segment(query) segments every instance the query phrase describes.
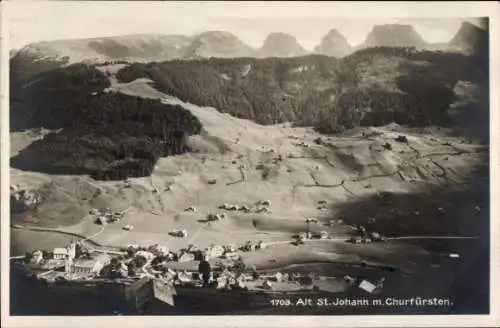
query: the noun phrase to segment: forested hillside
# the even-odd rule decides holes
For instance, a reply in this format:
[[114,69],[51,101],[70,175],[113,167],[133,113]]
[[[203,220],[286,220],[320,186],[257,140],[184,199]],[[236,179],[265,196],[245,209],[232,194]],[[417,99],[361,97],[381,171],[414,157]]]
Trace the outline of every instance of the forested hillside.
[[74,116],[81,115],[80,107],[92,93],[102,90],[110,85],[109,79],[104,74],[93,67],[83,64],[74,64],[64,68],[58,68],[37,74],[33,77],[28,79],[18,73],[15,69],[12,70],[10,92],[11,100],[10,123],[12,132],[32,128],[44,127],[50,129],[64,128],[72,125]]
[[160,63],[138,64],[132,64],[118,73],[118,79],[123,82],[128,82],[141,77],[147,77],[154,81],[155,87],[163,92],[198,105],[209,105],[219,110],[240,118],[247,118],[259,123],[264,124],[287,121],[294,121],[302,119],[309,106],[310,99],[302,96],[308,94],[321,98],[320,93],[336,93],[336,85],[335,68],[337,64],[337,59],[324,56],[308,56],[285,59],[280,58],[258,59],[251,58],[231,59],[214,59],[191,61],[173,61]]
[[181,107],[166,105],[157,100],[146,99],[114,93],[108,93],[101,91],[109,85],[109,80],[103,73],[90,66],[78,64],[64,69],[59,69],[40,74],[32,82],[20,81],[12,84],[11,105],[11,128],[16,131],[33,128],[63,129],[36,141],[11,160],[11,165],[19,169],[57,174],[88,174],[98,179],[121,179],[134,176],[149,176],[158,158],[188,151],[186,144],[186,136],[201,132],[201,124],[196,117]]
[[313,125],[321,132],[329,133],[360,125],[381,125],[393,122],[414,126],[438,125],[445,126],[461,122],[453,121],[448,109],[456,100],[454,89],[458,81],[466,81],[481,87],[484,92],[479,97],[487,98],[487,92],[484,88],[488,84],[487,68],[477,59],[459,54],[427,51],[418,51],[414,48],[379,47],[361,50],[341,59],[317,55],[286,59],[282,58],[252,59],[248,58],[234,59],[211,59],[187,62],[182,61],[142,64],[132,64],[119,72],[118,77],[124,83],[138,78],[147,77],[154,81],[156,89],[197,105],[211,106],[237,117],[250,119],[262,124],[270,124],[290,121],[302,125]]

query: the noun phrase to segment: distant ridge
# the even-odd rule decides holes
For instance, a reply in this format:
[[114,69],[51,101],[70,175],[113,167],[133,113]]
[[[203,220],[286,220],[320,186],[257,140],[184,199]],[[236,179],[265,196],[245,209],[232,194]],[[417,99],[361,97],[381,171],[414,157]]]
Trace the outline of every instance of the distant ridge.
[[31,43],[19,50],[10,50],[11,68],[16,71],[16,77],[29,77],[45,71],[69,65],[73,63],[87,63],[96,64],[110,62],[138,62],[167,61],[179,59],[188,60],[213,57],[220,58],[254,57],[258,58],[277,57],[295,57],[310,54],[316,54],[337,57],[343,57],[361,49],[375,47],[413,47],[420,49],[460,52],[465,54],[484,53],[488,45],[487,22],[482,22],[481,28],[469,23],[463,23],[460,29],[450,42],[434,43],[427,43],[411,25],[395,24],[378,25],[373,27],[363,44],[353,47],[338,30],[332,29],[325,35],[311,53],[305,50],[294,36],[279,32],[269,34],[259,49],[252,48],[229,31],[207,31],[193,36],[153,34],[144,34],[82,39],[73,39],[46,41]]
[[178,58],[180,49],[188,45],[192,38],[181,35],[163,35],[147,34],[145,35],[127,35],[123,36],[81,39],[76,39],[45,41],[33,43],[26,46],[19,50],[18,54],[24,56],[40,60],[46,59],[61,60],[65,59],[70,63],[86,61],[95,62],[110,60],[132,60],[136,61],[145,60],[166,60]]

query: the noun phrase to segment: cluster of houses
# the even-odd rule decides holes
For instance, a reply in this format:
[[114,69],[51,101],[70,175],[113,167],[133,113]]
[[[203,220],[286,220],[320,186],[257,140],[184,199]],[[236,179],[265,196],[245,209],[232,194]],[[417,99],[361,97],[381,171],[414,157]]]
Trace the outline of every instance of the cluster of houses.
[[320,210],[326,210],[328,209],[327,205],[327,201],[325,200],[320,200],[319,202],[318,200],[318,205],[317,209]]
[[184,238],[188,236],[188,234],[187,230],[183,229],[174,229],[168,233],[174,237]]
[[255,242],[249,241],[240,248],[233,244],[221,245],[213,244],[203,249],[201,249],[191,244],[187,247],[180,250],[177,253],[170,250],[165,246],[155,244],[148,247],[140,247],[137,245],[128,245],[127,249],[130,254],[133,254],[133,257],[138,256],[144,257],[147,261],[151,261],[157,257],[161,257],[166,262],[174,261],[175,262],[183,262],[198,261],[202,259],[224,258],[233,261],[237,261],[241,259],[240,251],[247,252],[255,251],[261,249],[265,249],[266,245],[263,241]]
[[[278,272],[273,275],[266,278],[260,288],[271,290],[275,289],[274,288],[274,283],[287,282],[293,282],[303,286],[308,286],[313,289],[317,288],[315,282],[315,275],[312,273],[305,274],[301,273],[294,273],[290,274]],[[356,286],[361,289],[368,293],[372,294],[376,294],[380,292],[383,288],[385,278],[382,278],[377,281],[373,283],[365,279],[357,279],[347,275],[343,277],[343,281],[350,287]]]
[[167,263],[168,262],[182,262],[199,261],[203,259],[220,258],[225,258],[231,260],[240,260],[240,255],[235,245],[228,245],[224,246],[218,245],[211,245],[203,249],[200,249],[193,245],[189,245],[188,247],[182,249],[178,252],[170,251],[167,246],[155,244],[148,247],[140,247],[136,245],[129,245],[127,248],[129,254],[132,258],[141,257],[150,262],[156,258],[160,260],[155,265]]
[[[238,211],[246,213],[269,213],[270,211],[269,207],[271,206],[271,202],[268,200],[261,200],[252,205],[253,206],[241,205],[227,204],[227,203],[219,205],[218,209],[227,211],[231,211],[235,212]],[[223,220],[227,218],[226,213],[209,213],[206,218],[206,222],[211,222]],[[190,212],[196,212],[197,208],[193,206],[189,206],[183,211]]]
[[226,217],[225,213],[222,213],[212,214],[211,213],[207,215],[207,221],[210,222],[219,221],[225,219],[226,219]]
[[[32,252],[29,262],[35,265],[40,265],[41,268],[48,270],[39,274],[40,278],[49,273],[56,273],[68,280],[86,278],[90,278],[99,275],[103,268],[110,263],[111,257],[107,254],[100,254],[92,256],[85,252],[77,252],[77,244],[73,242],[66,247],[60,247],[54,248],[52,252],[44,254],[41,250],[36,250]],[[62,271],[56,271],[59,269],[65,269]]]
[[97,210],[99,209],[94,209],[90,210],[89,214],[95,217],[95,221],[93,221],[97,224],[104,225],[110,223],[118,222],[124,217],[125,213],[124,211],[112,211],[108,208],[103,211]]
[[[142,257],[146,262],[141,263],[149,263],[159,256],[169,256],[173,253],[165,246],[156,244],[146,247],[140,247],[136,245],[129,245],[128,248],[134,251],[129,258],[112,258],[107,254],[101,254],[91,257],[78,255],[75,243],[71,243],[68,247],[55,248],[52,253],[52,258],[44,260],[59,262],[59,266],[64,268],[60,276],[68,280],[81,279],[91,279],[95,277],[121,277],[141,275],[146,274],[131,270],[129,265],[135,258]],[[270,275],[260,276],[254,268],[249,271],[236,266],[225,268],[220,272],[212,272],[209,282],[210,286],[219,289],[226,289],[248,290],[249,282],[253,281],[252,286],[266,290],[273,290],[277,288],[275,283],[293,283],[314,288],[315,284],[314,274],[276,272]],[[237,249],[235,245],[213,245],[203,250],[198,249],[191,244],[188,248],[181,250],[179,261],[198,260],[202,257],[223,257],[230,258],[232,254],[237,254]],[[165,268],[161,272],[157,271],[155,277],[178,284],[189,284],[200,285],[201,277],[198,272],[177,271],[170,268]],[[359,281],[349,276],[345,276],[344,279],[348,285],[355,285],[369,293],[376,293],[382,289],[384,278],[374,284],[366,280]],[[44,261],[42,251],[38,250],[32,253],[31,262],[34,263]],[[51,274],[53,270],[40,273],[40,277]],[[249,241],[243,248],[254,248]],[[264,243],[259,242],[257,248],[265,248]],[[262,284],[256,285],[257,279],[262,280]],[[233,258],[238,264],[239,257]]]
[[303,147],[305,148],[309,148],[309,143],[308,145],[305,141],[301,141],[294,144],[297,146]]
[[[227,289],[225,290],[237,289],[241,290],[248,289],[246,283],[254,279],[254,276],[243,273],[244,272],[233,271],[226,268],[220,272],[212,272],[208,284],[216,289]],[[164,277],[166,281],[173,281],[174,284],[195,285],[201,286],[201,277],[198,273],[183,271],[177,271],[169,268],[166,272]]]
[[200,249],[192,245],[186,248],[181,250],[178,257],[178,262],[185,262],[199,260],[204,259],[221,258],[225,258],[231,260],[240,260],[240,255],[236,246],[232,244],[226,245],[220,245],[214,244],[209,246],[204,249]]
[[314,282],[314,273],[301,273],[295,272],[290,274],[286,273],[276,272],[271,275],[263,276],[260,278],[264,278],[261,288],[269,290],[274,290],[274,283],[284,283],[291,282],[296,283],[303,286],[313,286]]
[[339,225],[343,225],[344,223],[345,222],[341,219],[331,219],[330,221],[329,219],[328,225],[332,227]]
[[232,211],[241,211],[245,213],[252,213],[250,212],[259,213],[269,213],[270,211],[271,202],[268,200],[260,200],[251,206],[243,205],[221,204],[218,208],[223,210]]
[[263,241],[255,242],[251,241],[247,241],[247,243],[240,249],[246,252],[249,252],[261,249],[265,249],[267,247],[265,243]]
[[[157,262],[163,269],[159,271],[152,271],[156,277],[176,282],[181,284],[200,283],[202,278],[196,273],[176,271],[161,265],[168,261],[186,262],[214,258],[224,258],[232,260],[237,264],[240,257],[237,246],[233,244],[223,245],[211,245],[203,250],[191,245],[176,254],[164,245],[154,244],[147,247],[140,247],[136,245],[128,245],[127,249],[129,256],[112,258],[107,254],[100,254],[92,257],[79,255],[77,251],[77,244],[71,243],[68,247],[54,248],[51,259],[44,259],[44,254],[40,251],[33,252],[30,263],[36,263],[47,261],[57,262],[59,267],[64,267],[62,275],[66,280],[81,279],[91,279],[98,276],[104,277],[133,276],[146,274],[143,267],[140,271],[130,269],[130,263],[142,256],[141,266],[159,259],[164,262]],[[218,289],[248,289],[247,282],[262,278],[263,282],[258,288],[270,290],[275,289],[275,283],[284,283],[289,282],[314,286],[314,276],[297,273],[292,274],[277,272],[269,276],[260,276],[254,269],[251,274],[245,273],[236,266],[231,270],[225,269],[221,272],[213,272],[210,281],[210,285]],[[364,280],[360,282],[358,287],[370,293],[374,293],[382,287],[383,279],[378,283],[373,284]],[[266,244],[262,240],[256,243],[249,241],[239,249],[243,251],[253,251],[266,248]],[[303,241],[312,238],[328,238],[328,234],[323,231],[315,235],[310,232],[299,234],[298,239]],[[356,279],[346,276],[344,280],[352,285],[357,284]],[[40,276],[50,273],[53,269],[40,274]]]
[[[245,271],[235,267],[231,269],[225,268],[220,272],[212,272],[209,281],[209,285],[217,289],[221,289],[232,290],[230,289],[244,290],[248,290],[248,282],[255,281],[258,279],[262,280],[262,284],[258,286],[254,284],[257,287],[263,289],[272,290],[275,288],[274,283],[292,282],[304,285],[313,285],[313,280],[312,275],[307,275],[300,273],[295,273],[291,274],[278,272],[272,275],[260,276],[253,268],[252,272],[242,272]],[[167,280],[171,279],[178,284],[199,284],[201,279],[198,273],[178,272],[169,268],[166,273]]]
[[295,242],[296,245],[303,244],[308,240],[315,239],[329,239],[330,237],[327,231],[321,231],[318,233],[314,233],[310,231],[306,232],[300,232],[297,236]]
[[[152,184],[151,189],[151,193],[156,194],[160,194],[161,192],[168,191],[171,189],[170,186],[166,186],[166,187],[162,189],[161,187],[156,184]],[[130,179],[126,179],[124,182],[124,188],[131,188],[132,186],[132,182]]]
[[381,242],[386,241],[386,237],[381,235],[379,232],[368,232],[364,226],[359,226],[357,229],[357,234],[359,235],[354,236],[349,239],[349,242],[356,244],[365,244],[373,242]]
[[127,246],[127,250],[129,254],[133,254],[133,256],[143,256],[146,260],[151,261],[156,257],[163,256],[168,256],[172,253],[168,247],[164,245],[154,244],[147,247],[141,247],[135,244],[131,244]]
[[42,198],[40,194],[36,192],[21,188],[18,184],[10,186],[10,191],[11,207],[14,212],[21,212],[29,209],[34,208],[40,204],[42,200]]

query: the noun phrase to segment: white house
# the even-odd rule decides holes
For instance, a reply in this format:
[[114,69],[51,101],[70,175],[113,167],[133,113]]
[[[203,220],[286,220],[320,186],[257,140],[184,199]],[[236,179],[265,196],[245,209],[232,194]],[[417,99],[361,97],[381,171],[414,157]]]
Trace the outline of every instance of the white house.
[[212,245],[208,250],[208,252],[211,258],[220,257],[224,254],[224,249],[222,246],[218,245]]
[[359,288],[368,292],[369,293],[373,293],[375,291],[376,287],[375,285],[371,283],[366,280],[364,280],[360,283]]
[[65,248],[54,248],[53,253],[53,258],[56,259],[65,259],[68,255],[68,250]]
[[152,253],[148,251],[137,251],[135,254],[135,256],[140,256],[144,257],[147,261],[152,261],[155,257],[156,256]]

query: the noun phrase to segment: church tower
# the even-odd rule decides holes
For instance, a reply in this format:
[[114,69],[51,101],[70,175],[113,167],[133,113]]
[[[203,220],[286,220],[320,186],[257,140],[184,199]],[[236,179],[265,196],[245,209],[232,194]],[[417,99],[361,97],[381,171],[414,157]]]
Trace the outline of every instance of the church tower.
[[73,240],[70,245],[67,248],[68,253],[68,257],[71,259],[74,259],[76,256],[76,244]]

